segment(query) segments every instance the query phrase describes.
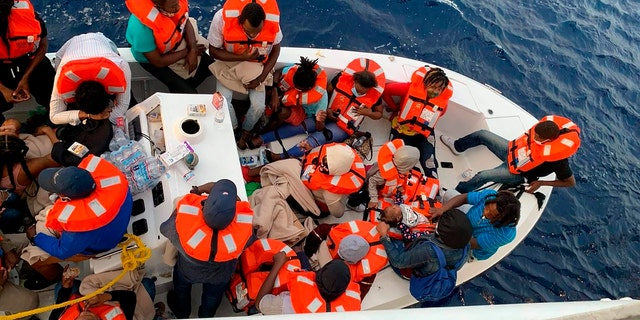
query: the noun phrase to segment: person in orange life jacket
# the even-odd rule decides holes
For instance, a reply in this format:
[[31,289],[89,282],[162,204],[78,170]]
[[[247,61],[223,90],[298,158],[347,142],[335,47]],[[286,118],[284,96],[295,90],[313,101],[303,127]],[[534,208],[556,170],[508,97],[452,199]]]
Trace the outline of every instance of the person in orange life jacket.
[[[275,71],[273,79],[278,79],[278,85],[274,85],[271,90],[269,106],[275,112],[271,117],[268,128],[277,130],[254,136],[249,142],[249,147],[253,149],[269,142],[290,137],[307,128],[307,120],[314,123],[310,124],[320,131],[324,128],[328,101],[326,77],[326,72],[317,63],[317,59],[313,60],[300,56],[300,62]],[[283,122],[287,123],[282,127]]]
[[[394,268],[397,273],[401,274],[400,270],[405,269],[411,269],[411,277],[424,277],[436,272],[439,268],[439,261],[432,245],[436,246],[442,250],[448,267],[453,267],[462,257],[465,251],[464,248],[468,245],[472,235],[472,227],[468,219],[464,213],[456,209],[446,211],[446,212],[440,216],[433,234],[423,235],[413,240],[407,245],[401,240],[392,239],[387,235],[390,227],[386,222],[380,221],[377,225],[377,229],[379,233],[390,263]],[[466,262],[465,258],[462,265]]]
[[61,261],[78,261],[85,260],[96,254],[113,248],[121,241],[129,223],[133,202],[126,178],[114,165],[93,155],[89,155],[80,163],[79,167],[49,168],[42,171],[37,179],[41,188],[58,196],[48,213],[45,224],[46,228],[58,234],[57,238],[43,233],[36,233],[35,224],[28,228],[26,234],[33,244],[52,256],[44,260],[35,263],[31,266],[43,276],[29,279],[25,285],[32,288],[45,286],[59,279],[63,270],[57,263]]
[[[343,260],[332,260],[316,272],[293,272],[288,284],[289,290],[276,295],[270,294],[272,290],[279,271],[286,262],[286,255],[282,252],[273,256],[274,264],[258,293],[255,304],[260,312],[265,315],[305,313],[336,311],[335,304],[344,307],[339,311],[360,311],[360,299],[357,285],[352,282],[349,268]],[[312,301],[321,302],[316,305]]]
[[352,148],[342,143],[332,143],[313,150],[303,159],[303,170],[301,177],[304,184],[311,190],[316,202],[324,213],[329,213],[338,218],[344,214],[348,195],[360,189],[363,185],[365,173],[364,166],[360,157]]
[[[312,265],[317,269],[323,266],[332,259],[339,258],[346,262],[350,268],[352,281],[358,283],[362,299],[368,293],[377,273],[386,266],[387,262],[386,256],[377,253],[383,249],[379,243],[379,236],[375,230],[376,224],[364,221],[352,221],[339,224],[321,224],[312,231],[307,237],[304,244],[304,253],[313,261]],[[361,263],[365,257],[365,262]]]
[[[120,290],[114,290],[108,292],[102,293],[85,301],[62,308],[54,309],[49,316],[49,320],[70,320],[74,319],[91,320],[133,320],[136,306],[136,295],[134,291]],[[67,266],[61,282],[61,286],[57,293],[55,301],[58,304],[66,302],[80,297],[74,287],[74,282],[80,282],[76,280],[77,273],[71,272],[67,272],[69,266]]]
[[[306,144],[313,148],[332,142],[343,142],[351,133],[340,127],[337,121],[337,115],[331,111],[332,103],[327,110],[316,114],[315,118],[306,118],[301,126],[292,126],[286,125],[277,129],[277,133],[282,137],[294,136],[298,134],[309,133],[308,137],[297,145],[280,154],[276,154],[268,151],[267,156],[274,160],[290,157],[300,157],[304,154]],[[363,97],[373,90],[385,85],[382,83],[379,84],[375,74],[367,70],[363,70],[353,73],[353,86],[350,92],[357,98]],[[381,99],[379,99],[370,106],[359,106],[354,110],[357,114],[376,120],[382,118],[382,110]],[[343,70],[335,76],[327,86],[327,93],[331,103],[334,101],[334,91],[341,79],[347,75]],[[276,131],[265,133],[253,142],[256,147],[264,143],[277,140],[275,133]]]
[[391,227],[397,228],[405,242],[409,242],[423,235],[429,234],[428,232],[414,231],[411,228],[415,227],[420,224],[425,225],[431,223],[428,217],[414,210],[410,205],[404,204],[395,204],[385,208],[380,214],[378,220],[386,223]]
[[211,73],[208,68],[213,61],[206,52],[206,45],[197,43],[198,36],[194,20],[188,16],[188,0],[126,0],[125,4],[131,13],[126,30],[126,40],[131,46],[131,53],[140,66],[149,72],[168,87],[169,91],[173,93],[197,93],[196,89]]
[[521,204],[517,197],[512,193],[508,191],[497,191],[488,189],[477,192],[471,192],[464,194],[459,194],[452,190],[447,192],[447,197],[452,193],[458,194],[444,202],[443,206],[439,208],[430,208],[429,211],[434,219],[440,216],[444,212],[453,208],[457,208],[466,204],[472,205],[466,213],[470,221],[473,228],[473,235],[470,243],[473,257],[479,260],[485,260],[489,258],[502,246],[509,243],[515,239],[516,233],[516,227],[520,217]]
[[[401,139],[408,145],[416,147],[420,150],[420,165],[426,175],[437,178],[437,169],[438,163],[435,157],[435,140],[433,131],[438,119],[446,113],[448,102],[452,94],[452,86],[444,71],[439,68],[428,68],[422,67],[413,74],[410,83],[391,83],[385,87],[382,98],[392,110],[398,111],[398,115],[392,119],[392,139]],[[431,116],[428,127],[424,128],[420,124],[402,123],[401,115],[419,111],[418,107],[425,107],[419,115],[420,119],[423,114]],[[426,110],[431,106],[416,100],[422,100],[438,106],[438,111]],[[400,96],[402,105],[398,105],[394,100],[393,96]],[[413,94],[420,95],[414,98]]]
[[[390,167],[383,158],[382,160],[380,152],[378,156],[378,162],[368,170],[366,180],[369,199],[368,208],[376,208],[380,197],[386,198],[390,198],[395,195],[396,189],[399,188],[402,193],[402,186],[406,180],[406,175],[418,164],[420,156],[419,150],[412,146],[402,145],[394,152],[390,163],[395,167],[397,174],[393,176],[397,179],[385,179],[380,169],[384,170]],[[380,194],[387,184],[391,184],[387,194]]]
[[4,121],[3,112],[12,108],[13,104],[28,100],[33,96],[37,103],[48,108],[52,90],[55,72],[49,60],[45,56],[48,47],[47,30],[44,22],[35,11],[31,3],[27,0],[0,0],[0,93],[0,122]]
[[275,0],[255,1],[226,0],[222,9],[216,12],[211,22],[208,36],[209,44],[209,51],[217,61],[210,67],[217,79],[217,90],[227,99],[233,128],[237,128],[240,121],[231,102],[234,92],[249,94],[250,106],[241,124],[241,134],[236,146],[241,149],[246,149],[254,127],[260,120],[265,110],[266,90],[265,86],[271,85],[272,72],[280,53],[280,43],[283,37],[279,22],[280,14],[279,9]]
[[[169,219],[161,224],[160,231],[178,249],[177,262],[173,271],[173,282],[174,290],[169,293],[167,300],[169,307],[178,318],[188,318],[191,313],[191,292],[192,284],[203,283],[203,291],[198,316],[202,318],[214,316],[238,262],[238,258],[242,252],[254,239],[251,221],[253,213],[247,201],[239,201],[235,184],[229,180],[224,179],[193,188],[192,193],[181,198],[176,209]],[[199,193],[208,193],[208,197],[200,196]]]
[[[509,164],[509,141],[487,130],[480,130],[458,139],[443,135],[439,138],[456,156],[470,148],[482,145],[486,146],[493,154],[504,162],[495,168],[481,171],[474,175],[470,180],[459,182],[455,189],[460,193],[470,192],[479,188],[488,182],[495,182],[512,185],[522,184],[526,182],[530,185],[525,190],[531,194],[542,186],[561,187],[574,187],[576,182],[568,161],[569,156],[563,159],[545,160],[545,156],[541,154],[532,155],[540,161],[536,166],[525,171],[521,171]],[[558,149],[570,148],[564,145],[564,135],[572,135],[575,129],[567,130],[561,129],[559,125],[553,121],[544,119],[563,119],[571,127],[578,127],[567,119],[556,116],[547,116],[537,124],[527,133],[531,142],[538,148],[546,146],[553,146]],[[571,142],[574,151],[579,147],[580,141],[576,134],[574,140],[566,139]],[[555,172],[556,180],[551,181],[538,179]]]
[[[77,124],[84,120],[91,118],[95,120],[109,119],[114,124],[118,117],[123,117],[131,102],[131,72],[128,62],[119,55],[116,44],[101,33],[86,33],[72,38],[63,44],[56,54],[54,61],[57,71],[50,106],[50,120],[56,124]],[[87,81],[92,81],[96,83],[95,94],[98,100],[107,95],[114,102],[110,112],[105,112],[107,108],[98,103],[97,107],[93,107],[93,96],[87,96],[85,101],[77,102],[75,98],[76,92],[80,85]]]

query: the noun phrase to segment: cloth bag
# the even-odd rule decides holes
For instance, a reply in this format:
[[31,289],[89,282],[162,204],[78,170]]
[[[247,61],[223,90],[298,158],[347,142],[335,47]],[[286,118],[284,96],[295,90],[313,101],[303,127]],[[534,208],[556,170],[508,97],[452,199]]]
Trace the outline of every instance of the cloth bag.
[[342,142],[356,150],[363,160],[368,161],[372,159],[373,155],[373,139],[372,134],[368,132],[357,131]]

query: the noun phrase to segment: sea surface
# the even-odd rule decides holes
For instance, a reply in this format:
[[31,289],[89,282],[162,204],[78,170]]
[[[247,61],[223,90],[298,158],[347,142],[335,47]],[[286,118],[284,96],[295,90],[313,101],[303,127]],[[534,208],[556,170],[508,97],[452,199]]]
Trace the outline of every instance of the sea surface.
[[[535,228],[515,251],[493,268],[463,286],[445,305],[470,305],[587,300],[629,297],[640,298],[640,160],[640,94],[640,2],[636,0],[537,0],[533,1],[425,0],[280,0],[283,46],[322,47],[381,53],[407,57],[437,64],[493,86],[538,118],[548,114],[558,114],[570,118],[582,128],[582,146],[571,162],[578,187],[567,189],[555,189],[548,207]],[[45,21],[49,31],[49,52],[55,51],[70,37],[79,33],[101,31],[121,46],[127,46],[124,35],[129,14],[123,1],[31,0]],[[198,20],[201,33],[207,34],[213,13],[223,5],[220,0],[190,1],[190,15]]]

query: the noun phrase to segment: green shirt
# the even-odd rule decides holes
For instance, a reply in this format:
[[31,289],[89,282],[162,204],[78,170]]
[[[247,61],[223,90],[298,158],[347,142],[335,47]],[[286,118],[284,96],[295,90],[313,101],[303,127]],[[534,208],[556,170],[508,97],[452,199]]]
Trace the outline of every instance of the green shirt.
[[131,46],[131,52],[136,61],[143,63],[149,63],[148,59],[143,55],[145,53],[153,51],[157,48],[152,30],[152,29],[144,25],[138,18],[131,14],[128,23],[126,31],[126,40]]

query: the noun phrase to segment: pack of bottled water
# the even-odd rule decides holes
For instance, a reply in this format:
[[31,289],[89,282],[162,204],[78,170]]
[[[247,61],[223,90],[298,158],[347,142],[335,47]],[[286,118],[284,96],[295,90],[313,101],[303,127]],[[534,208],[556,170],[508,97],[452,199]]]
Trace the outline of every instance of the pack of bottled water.
[[137,194],[153,188],[159,181],[162,176],[167,170],[160,160],[146,153],[143,147],[139,142],[128,139],[125,134],[119,127],[114,130],[114,136],[109,146],[112,151],[102,155],[103,158],[113,164],[126,175],[132,194]]

